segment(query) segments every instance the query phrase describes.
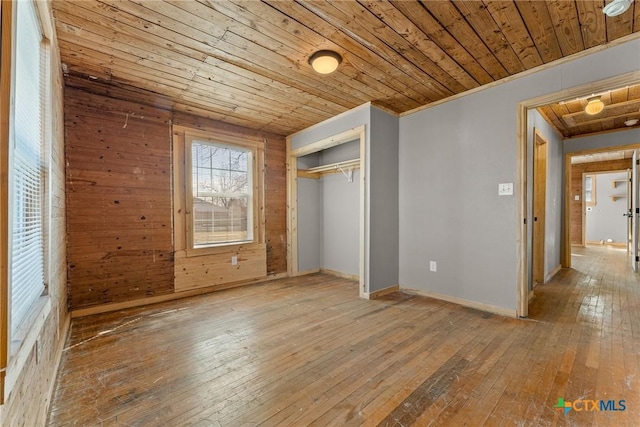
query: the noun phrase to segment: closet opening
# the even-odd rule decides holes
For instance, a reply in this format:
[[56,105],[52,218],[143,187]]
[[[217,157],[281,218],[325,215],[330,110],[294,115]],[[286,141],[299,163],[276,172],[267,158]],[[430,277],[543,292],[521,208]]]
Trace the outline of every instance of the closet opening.
[[290,277],[320,272],[359,281],[359,297],[369,298],[365,271],[365,157],[366,143],[364,126],[361,126],[288,152],[288,263]]

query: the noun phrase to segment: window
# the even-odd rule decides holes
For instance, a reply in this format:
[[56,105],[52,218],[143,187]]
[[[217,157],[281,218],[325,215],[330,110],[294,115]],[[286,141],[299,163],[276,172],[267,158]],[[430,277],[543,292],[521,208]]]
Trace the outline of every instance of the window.
[[584,200],[587,206],[596,206],[596,179],[595,175],[585,175],[584,190]]
[[191,162],[191,177],[187,191],[187,205],[191,207],[192,248],[196,248],[228,243],[253,241],[252,152],[244,148],[205,141],[190,140],[187,149]]
[[10,251],[11,337],[15,336],[17,331],[28,316],[35,302],[45,292],[44,277],[44,228],[43,214],[45,183],[45,173],[43,157],[43,98],[45,75],[43,64],[45,52],[40,25],[32,2],[23,1],[15,3],[17,7],[14,88],[13,142],[10,154],[10,201],[11,211],[10,230],[11,234]]

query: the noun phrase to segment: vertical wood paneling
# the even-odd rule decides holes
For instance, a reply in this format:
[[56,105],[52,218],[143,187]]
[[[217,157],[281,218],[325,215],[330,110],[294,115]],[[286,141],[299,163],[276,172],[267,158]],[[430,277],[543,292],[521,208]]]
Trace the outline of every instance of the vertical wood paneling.
[[[283,136],[254,130],[184,113],[174,113],[142,104],[90,93],[91,85],[86,85],[81,89],[67,87],[65,102],[67,178],[69,299],[72,310],[105,304],[125,302],[174,292],[189,288],[188,284],[176,287],[174,272],[174,238],[172,225],[171,124],[203,131],[213,130],[235,136],[257,138],[265,142],[265,229],[267,274],[286,273],[286,201],[285,144]],[[216,277],[216,283],[227,283],[238,278],[234,277]],[[206,278],[192,277],[198,283],[205,284]],[[266,272],[262,271],[250,278],[264,277]]]
[[[575,164],[571,168],[571,190],[569,195],[566,196],[570,198],[570,210],[571,208],[570,222],[571,244],[582,245],[583,217],[582,173],[599,172],[603,172],[621,170],[625,170],[631,167],[631,159],[620,159],[620,160]],[[578,200],[574,200],[576,195],[580,196]],[[596,188],[596,198],[597,196],[597,190]]]
[[67,173],[68,287],[70,308],[74,309],[108,303],[120,302],[173,292],[173,261],[170,166],[170,112],[91,94],[68,88],[65,97],[65,121]]
[[267,256],[267,274],[287,273],[287,265],[286,246],[287,242],[286,231],[286,150],[284,137],[274,137],[267,138],[265,153],[265,170],[266,175],[265,184],[265,213]]

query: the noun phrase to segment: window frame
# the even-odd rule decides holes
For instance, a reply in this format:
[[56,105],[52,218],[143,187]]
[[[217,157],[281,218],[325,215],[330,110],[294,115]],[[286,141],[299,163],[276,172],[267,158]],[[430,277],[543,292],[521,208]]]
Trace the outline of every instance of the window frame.
[[[187,216],[187,249],[193,250],[217,247],[251,243],[255,242],[254,236],[257,234],[255,213],[256,209],[253,183],[256,172],[255,168],[256,158],[255,149],[214,140],[208,138],[196,137],[188,133],[185,137],[185,147],[184,151],[185,161],[186,196]],[[193,187],[193,156],[192,148],[194,143],[198,143],[245,152],[249,154],[248,168],[247,169],[250,192],[249,197],[249,211],[247,214],[247,231],[249,235],[247,239],[239,240],[228,240],[200,245],[196,245],[194,241],[195,237],[194,233],[195,221]]]
[[[265,240],[264,183],[265,166],[264,139],[216,129],[206,130],[196,129],[180,125],[172,125],[172,162],[174,225],[174,250],[178,256],[183,256],[187,257],[211,255],[224,252],[237,247],[247,247],[264,244]],[[192,231],[193,215],[189,202],[189,194],[192,190],[190,185],[192,169],[191,160],[191,144],[193,140],[211,143],[216,145],[241,148],[251,152],[252,194],[252,240],[224,242],[194,248]]]
[[[596,189],[596,174],[585,174],[584,177],[583,187],[584,189],[583,193],[585,205],[591,207],[596,206],[597,202]],[[591,184],[591,189],[587,190],[587,180],[590,180]],[[590,191],[590,200],[587,199],[587,191]]]
[[42,357],[39,340],[52,311],[52,301],[49,292],[49,280],[51,276],[51,256],[52,244],[50,236],[51,212],[53,202],[52,193],[52,153],[53,131],[52,116],[54,107],[52,101],[53,87],[51,61],[51,45],[52,27],[49,20],[49,6],[45,3],[33,1],[26,1],[21,4],[30,4],[39,28],[41,73],[39,77],[41,92],[40,108],[41,188],[41,217],[43,268],[43,292],[30,306],[27,313],[13,334],[11,322],[11,248],[13,207],[10,195],[11,188],[10,171],[13,167],[13,146],[15,138],[15,82],[17,58],[17,4],[13,2],[4,2],[0,8],[2,24],[2,78],[0,84],[2,88],[0,128],[3,138],[0,144],[3,182],[0,186],[0,217],[5,218],[0,227],[0,236],[2,240],[0,247],[0,257],[7,268],[0,279],[0,405],[11,394],[32,354],[36,348],[36,363]]

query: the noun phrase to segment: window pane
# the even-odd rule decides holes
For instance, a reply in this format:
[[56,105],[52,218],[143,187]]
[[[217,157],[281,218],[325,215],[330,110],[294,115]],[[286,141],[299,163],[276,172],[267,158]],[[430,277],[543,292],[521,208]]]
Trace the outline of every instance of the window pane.
[[194,141],[192,145],[192,184],[194,224],[193,229],[193,240],[194,246],[204,246],[213,244],[237,241],[246,241],[252,239],[251,211],[250,164],[250,151],[244,149]]
[[12,207],[11,240],[11,332],[13,337],[27,315],[32,305],[44,291],[44,243],[42,213],[44,185],[44,165],[42,160],[41,111],[42,76],[41,59],[41,35],[39,25],[32,2],[17,2],[15,97],[15,106],[13,127],[15,140],[12,152],[10,173],[11,177],[10,198]]

